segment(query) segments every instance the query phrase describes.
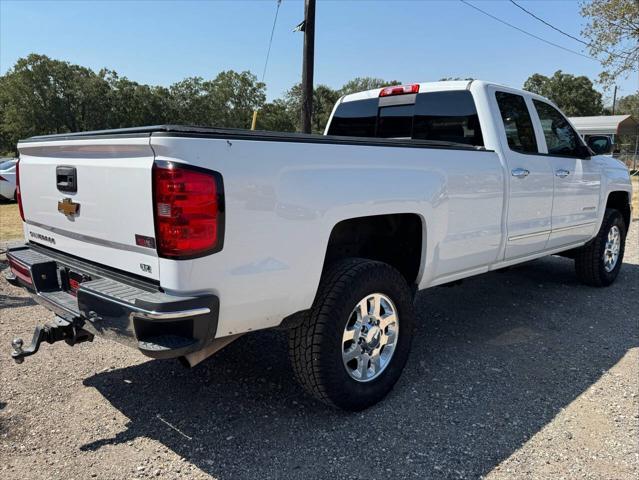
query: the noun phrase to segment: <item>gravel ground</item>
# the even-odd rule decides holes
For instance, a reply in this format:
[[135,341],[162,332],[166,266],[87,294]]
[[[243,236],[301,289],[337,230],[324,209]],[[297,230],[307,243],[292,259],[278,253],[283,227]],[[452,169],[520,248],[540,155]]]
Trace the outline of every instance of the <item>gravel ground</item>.
[[361,414],[347,414],[331,410],[310,400],[293,381],[283,332],[259,332],[245,336],[197,368],[188,371],[175,361],[151,361],[131,349],[101,340],[71,348],[64,344],[46,345],[19,367],[9,359],[9,342],[16,333],[29,338],[35,323],[49,316],[20,290],[0,281],[0,345],[5,353],[0,356],[0,478],[57,479],[191,478],[195,479],[344,478],[548,478],[627,479],[639,477],[639,222],[635,221],[628,239],[626,262],[615,285],[606,289],[593,289],[577,284],[570,260],[553,257],[467,280],[459,287],[430,289],[417,297],[421,319],[410,361],[400,382],[385,401]]

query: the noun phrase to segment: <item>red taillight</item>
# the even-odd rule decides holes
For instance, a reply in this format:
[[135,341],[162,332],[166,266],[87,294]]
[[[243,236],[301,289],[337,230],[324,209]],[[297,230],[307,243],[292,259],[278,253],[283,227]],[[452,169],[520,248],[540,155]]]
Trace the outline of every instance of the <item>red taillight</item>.
[[80,286],[80,282],[77,280],[73,279],[69,279],[69,291],[72,295],[76,296]]
[[9,257],[8,259],[10,268],[13,274],[28,284],[33,285],[33,283],[30,271],[28,267],[16,261]]
[[170,162],[154,163],[153,172],[154,208],[157,250],[160,256],[180,259],[201,256],[218,251],[222,248],[223,236],[223,214],[224,208],[221,176],[217,173],[197,168],[181,166]]
[[20,171],[19,167],[20,161],[19,159],[16,163],[15,173],[16,171],[16,198],[18,205],[20,214],[22,221],[25,221],[24,213],[23,209],[21,192],[20,185]]
[[412,84],[410,85],[406,85],[392,86],[383,88],[380,92],[379,97],[383,97],[406,94],[417,93],[419,92],[419,84]]

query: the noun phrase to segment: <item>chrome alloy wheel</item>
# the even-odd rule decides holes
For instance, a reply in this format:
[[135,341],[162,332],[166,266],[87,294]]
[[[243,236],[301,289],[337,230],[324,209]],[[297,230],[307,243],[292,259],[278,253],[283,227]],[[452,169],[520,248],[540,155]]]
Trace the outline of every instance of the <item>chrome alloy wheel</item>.
[[621,236],[620,229],[614,224],[609,230],[604,250],[603,256],[604,268],[607,272],[611,272],[615,267],[618,260],[621,243]]
[[388,296],[380,293],[375,293],[367,296],[358,303],[352,311],[343,333],[342,346],[342,359],[347,372],[355,381],[368,382],[378,377],[389,364],[396,348],[399,330],[399,320],[395,306]]

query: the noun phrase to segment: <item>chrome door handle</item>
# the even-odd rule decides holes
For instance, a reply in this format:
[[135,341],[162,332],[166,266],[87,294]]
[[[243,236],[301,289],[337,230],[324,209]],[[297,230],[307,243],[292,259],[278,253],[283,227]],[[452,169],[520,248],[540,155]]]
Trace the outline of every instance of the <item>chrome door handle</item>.
[[530,171],[526,169],[520,168],[516,168],[511,171],[512,176],[519,178],[523,178],[529,175]]
[[569,170],[561,169],[557,169],[555,173],[556,176],[559,177],[563,178],[570,174],[570,172]]

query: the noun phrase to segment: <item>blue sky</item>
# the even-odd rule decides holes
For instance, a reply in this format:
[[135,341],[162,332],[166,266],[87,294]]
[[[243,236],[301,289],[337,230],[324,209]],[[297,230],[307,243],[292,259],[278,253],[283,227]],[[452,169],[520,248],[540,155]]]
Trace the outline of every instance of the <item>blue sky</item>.
[[[221,69],[250,70],[261,76],[276,4],[276,0],[91,1],[87,0],[63,1],[50,0],[32,1],[0,0],[0,72],[5,73],[19,57],[35,52],[97,69],[107,67],[138,82],[167,86],[188,76],[214,77]],[[444,77],[472,77],[520,87],[528,76],[536,72],[549,75],[558,70],[595,79],[600,70],[597,62],[552,47],[496,22],[458,1],[415,1],[318,0],[317,15],[315,82],[338,87],[355,76],[373,76],[409,82],[435,80]],[[283,0],[279,16],[266,78],[269,100],[278,96],[301,78],[302,34],[291,31],[303,17],[303,1]],[[470,0],[475,5],[517,26],[565,47],[580,51],[582,45],[550,29],[507,2]],[[567,32],[578,35],[583,26],[577,1],[546,0],[520,1],[523,6]],[[618,83],[623,95],[638,91],[637,78],[636,74]]]

